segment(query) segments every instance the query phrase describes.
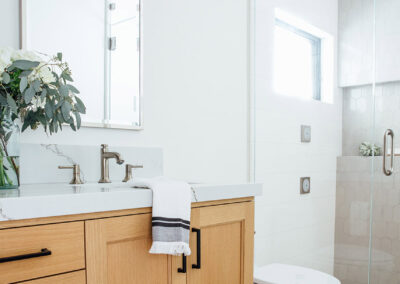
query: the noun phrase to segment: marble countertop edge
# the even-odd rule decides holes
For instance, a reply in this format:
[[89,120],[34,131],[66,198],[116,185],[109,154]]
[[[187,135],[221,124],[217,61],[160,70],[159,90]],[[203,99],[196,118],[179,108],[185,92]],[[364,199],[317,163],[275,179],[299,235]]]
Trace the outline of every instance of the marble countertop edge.
[[[17,220],[68,215],[101,212],[119,210],[152,207],[152,193],[150,189],[137,188],[133,188],[131,184],[116,183],[114,184],[89,184],[78,186],[74,186],[67,184],[39,184],[23,185],[17,190],[12,190],[0,191],[0,221]],[[262,184],[250,184],[243,183],[239,184],[192,184],[192,202],[200,202],[258,196],[262,195]]]

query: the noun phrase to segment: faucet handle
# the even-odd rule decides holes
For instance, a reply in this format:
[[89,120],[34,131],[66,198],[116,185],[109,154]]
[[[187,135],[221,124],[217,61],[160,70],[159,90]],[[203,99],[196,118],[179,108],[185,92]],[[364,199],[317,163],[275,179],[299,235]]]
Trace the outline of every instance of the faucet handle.
[[108,144],[101,144],[101,148],[103,151],[107,151],[108,149]]
[[75,165],[67,166],[58,166],[59,169],[72,169],[73,171],[73,177],[70,183],[71,184],[83,184],[83,183],[80,177],[80,166],[77,164],[73,164]]
[[125,177],[123,180],[123,182],[128,182],[132,177],[132,169],[137,168],[143,168],[143,165],[138,165],[126,164],[125,171],[126,172]]

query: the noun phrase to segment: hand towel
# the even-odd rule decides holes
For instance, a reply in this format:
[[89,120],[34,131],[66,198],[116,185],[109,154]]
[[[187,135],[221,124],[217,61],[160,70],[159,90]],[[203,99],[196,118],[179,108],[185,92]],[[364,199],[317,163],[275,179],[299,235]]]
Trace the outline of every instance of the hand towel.
[[153,241],[152,246],[149,252],[153,254],[162,254],[179,255],[181,254],[190,255],[191,252],[189,246],[190,224],[191,198],[191,188],[189,184],[185,182],[164,177],[158,177],[150,179],[137,179],[134,183],[134,187],[145,187],[151,189],[153,193],[152,222],[152,237]]

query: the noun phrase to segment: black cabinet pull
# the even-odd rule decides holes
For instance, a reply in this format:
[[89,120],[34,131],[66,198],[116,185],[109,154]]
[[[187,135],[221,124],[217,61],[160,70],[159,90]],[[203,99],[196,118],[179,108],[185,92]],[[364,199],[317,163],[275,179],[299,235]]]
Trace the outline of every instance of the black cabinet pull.
[[192,232],[195,232],[197,235],[197,239],[196,237],[197,243],[197,264],[192,264],[192,268],[195,269],[200,269],[201,267],[201,230],[196,228],[192,228]]
[[178,268],[178,273],[186,273],[187,271],[187,262],[186,259],[187,261],[186,257],[187,258],[183,253],[182,255],[182,268]]
[[51,251],[46,248],[42,248],[40,252],[28,254],[14,256],[8,257],[0,258],[0,263],[22,260],[26,259],[39,257],[51,255],[52,253]]

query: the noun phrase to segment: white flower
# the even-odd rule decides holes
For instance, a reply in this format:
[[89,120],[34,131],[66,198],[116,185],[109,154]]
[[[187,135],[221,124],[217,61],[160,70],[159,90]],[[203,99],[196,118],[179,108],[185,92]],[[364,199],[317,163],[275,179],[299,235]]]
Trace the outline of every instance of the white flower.
[[42,102],[40,97],[33,97],[31,102],[32,104],[32,109],[35,113],[40,107],[40,109],[44,109],[45,107],[46,102],[46,98],[45,97],[43,101]]
[[49,67],[47,66],[45,66],[39,69],[39,75],[42,80],[45,84],[48,84],[56,81],[56,79],[52,73]]
[[38,67],[35,68],[31,75],[28,76],[28,81],[31,82],[35,80],[36,79],[40,79],[42,80],[44,84],[48,84],[56,81],[56,80],[49,67],[50,66],[45,66],[44,67],[45,63],[41,63]]
[[9,66],[13,61],[19,60],[23,60],[36,61],[41,62],[37,67],[33,69],[33,72],[29,75],[28,80],[30,83],[36,79],[40,79],[43,83],[48,84],[56,80],[52,73],[50,68],[47,66],[43,66],[46,64],[44,58],[40,56],[37,52],[26,50],[21,49],[19,50],[15,50],[11,48],[0,48],[0,77],[3,72],[5,67]]
[[19,49],[21,50],[16,50],[12,53],[11,57],[12,61],[18,60],[22,60],[37,61],[42,62],[43,60],[43,58],[39,56],[37,52],[27,50]]
[[12,62],[11,61],[11,57],[14,51],[12,48],[8,47],[2,47],[4,48],[0,48],[0,77],[4,70],[5,68],[9,66]]
[[36,79],[40,79],[44,82],[42,83],[48,84],[52,82],[55,82],[55,78],[52,73],[49,67],[47,66],[43,66],[45,65],[44,60],[39,54],[33,51],[25,50],[20,49],[22,50],[16,50],[12,55],[12,60],[22,60],[37,61],[42,63],[34,69],[32,73],[28,78],[28,81],[31,82],[35,80]]

